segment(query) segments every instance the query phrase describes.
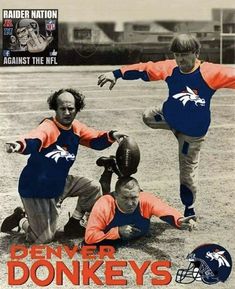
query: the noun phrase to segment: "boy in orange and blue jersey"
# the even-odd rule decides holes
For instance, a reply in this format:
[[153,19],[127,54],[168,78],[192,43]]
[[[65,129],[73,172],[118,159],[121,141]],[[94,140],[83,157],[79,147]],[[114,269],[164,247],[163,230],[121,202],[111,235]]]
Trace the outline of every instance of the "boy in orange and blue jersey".
[[171,130],[177,139],[179,147],[178,153],[179,157],[180,183],[180,195],[182,203],[185,207],[184,216],[195,215],[194,205],[198,184],[198,170],[200,155],[200,151],[210,124],[210,105],[212,97],[216,90],[222,88],[235,88],[235,68],[228,67],[199,60],[200,43],[194,36],[187,34],[180,34],[173,39],[170,49],[174,54],[175,60],[167,60],[163,61],[142,63],[125,66],[112,72],[100,75],[98,83],[101,87],[107,82],[111,82],[110,87],[111,90],[116,83],[117,79],[121,78],[125,80],[130,80],[141,79],[145,81],[153,81],[164,80],[167,84],[169,91],[168,97],[161,107],[153,107],[146,110],[143,114],[143,120],[146,125],[154,129],[164,129]]
[[106,244],[114,245],[117,244],[146,235],[149,231],[151,217],[155,216],[177,228],[193,229],[196,223],[190,219],[193,217],[183,217],[181,213],[174,208],[170,206],[151,193],[141,191],[137,179],[130,177],[120,177],[117,182],[113,193],[101,197],[94,205],[88,220],[85,236],[85,244],[95,244],[99,245]]
[[[49,108],[55,111],[55,117],[48,118],[44,119],[38,127],[17,141],[7,143],[7,153],[17,152],[29,156],[27,164],[22,171],[20,176],[18,189],[24,206],[24,210],[19,207],[15,209],[14,213],[5,219],[1,226],[1,231],[6,233],[19,225],[25,232],[29,241],[37,243],[46,243],[52,241],[57,230],[58,208],[66,197],[78,197],[76,208],[72,216],[64,227],[65,235],[83,235],[86,229],[81,226],[81,221],[84,214],[90,211],[96,200],[102,195],[100,184],[93,180],[80,176],[75,176],[69,175],[69,171],[75,160],[78,152],[79,144],[97,150],[102,150],[111,146],[114,141],[119,139],[124,136],[116,131],[109,132],[96,130],[88,127],[84,124],[75,119],[76,115],[84,106],[84,96],[78,91],[71,89],[62,89],[52,94],[48,99]],[[27,216],[25,219],[25,212]]]

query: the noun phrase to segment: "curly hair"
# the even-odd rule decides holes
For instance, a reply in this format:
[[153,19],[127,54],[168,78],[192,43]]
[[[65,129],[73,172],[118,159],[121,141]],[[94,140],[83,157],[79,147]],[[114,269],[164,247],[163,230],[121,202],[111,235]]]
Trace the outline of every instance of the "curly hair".
[[67,89],[61,89],[57,91],[55,91],[52,95],[51,94],[47,100],[48,106],[49,104],[49,109],[57,111],[57,100],[60,95],[65,92],[69,92],[70,93],[74,96],[75,102],[75,107],[77,112],[82,110],[85,106],[85,96],[80,92],[70,88],[65,88]]
[[170,47],[170,51],[174,53],[195,52],[198,53],[200,52],[201,45],[199,41],[194,35],[188,34],[180,34],[176,36],[175,36],[172,41]]

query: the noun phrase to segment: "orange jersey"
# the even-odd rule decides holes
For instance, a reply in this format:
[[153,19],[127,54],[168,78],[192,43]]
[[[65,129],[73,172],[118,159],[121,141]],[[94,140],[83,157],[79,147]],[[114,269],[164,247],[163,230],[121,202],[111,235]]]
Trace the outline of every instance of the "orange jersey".
[[110,146],[113,142],[109,137],[109,132],[95,130],[76,120],[73,121],[72,125],[68,128],[61,125],[55,119],[52,118],[43,120],[39,126],[23,137],[19,141],[21,144],[21,154],[30,154],[27,164],[20,175],[19,186],[19,192],[22,197],[27,198],[55,198],[62,194],[64,189],[66,179],[68,175],[69,171],[75,160],[78,152],[79,145],[83,145],[94,149],[101,150]]
[[125,225],[133,225],[141,231],[140,235],[145,235],[148,231],[150,223],[150,218],[154,216],[158,217],[174,226],[179,227],[177,220],[182,217],[182,214],[152,194],[147,192],[140,192],[139,203],[137,207],[134,212],[130,214],[126,214],[121,211],[118,207],[114,197],[110,195],[106,195],[100,198],[95,204],[91,212],[86,229],[85,238],[85,242],[88,244],[98,243],[106,239],[112,240],[121,239],[118,231],[118,227]]
[[114,76],[117,78],[121,78],[126,80],[141,79],[145,81],[152,81],[163,80],[167,83],[169,91],[168,97],[163,105],[163,114],[166,121],[170,127],[189,136],[198,137],[205,135],[210,125],[210,105],[212,97],[216,90],[222,88],[231,88],[235,89],[235,70],[234,68],[207,62],[196,61],[195,70],[189,73],[182,73],[177,65],[175,60],[166,60],[164,61],[141,63],[125,66],[118,70],[113,71]]

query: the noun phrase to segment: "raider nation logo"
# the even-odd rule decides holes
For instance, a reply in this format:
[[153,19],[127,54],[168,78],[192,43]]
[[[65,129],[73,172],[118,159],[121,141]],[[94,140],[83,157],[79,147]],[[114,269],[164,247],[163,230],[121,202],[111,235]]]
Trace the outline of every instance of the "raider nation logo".
[[3,33],[3,46],[2,65],[57,65],[58,41],[58,10],[54,9],[38,10],[40,9],[5,9],[3,12],[2,29]]
[[198,247],[190,253],[187,257],[189,264],[187,269],[178,269],[176,276],[176,282],[184,284],[189,284],[195,281],[199,281],[209,285],[218,283],[219,282],[225,282],[229,276],[231,272],[232,268],[232,261],[231,257],[229,253],[226,249],[219,245],[215,244],[205,244]]

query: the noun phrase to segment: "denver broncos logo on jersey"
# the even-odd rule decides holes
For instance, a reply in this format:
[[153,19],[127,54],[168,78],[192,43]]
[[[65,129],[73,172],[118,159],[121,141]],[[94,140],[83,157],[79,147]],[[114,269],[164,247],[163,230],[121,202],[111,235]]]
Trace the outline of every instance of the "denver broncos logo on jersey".
[[67,160],[65,161],[73,160],[71,161],[75,160],[75,156],[74,154],[70,154],[69,152],[58,145],[56,145],[56,149],[51,152],[50,152],[45,155],[47,158],[51,158],[54,159],[56,163],[57,163],[60,158],[64,158]]
[[199,95],[195,94],[195,92],[193,90],[186,86],[186,91],[184,92],[173,95],[174,100],[175,99],[179,99],[183,104],[185,106],[188,101],[193,101],[197,107],[199,103],[200,106],[205,106],[205,99],[199,97]]
[[229,263],[223,255],[225,251],[216,251],[212,252],[208,251],[206,254],[206,258],[211,258],[210,261],[215,260],[217,260],[219,264],[219,267],[224,266],[230,267],[230,264]]

